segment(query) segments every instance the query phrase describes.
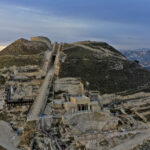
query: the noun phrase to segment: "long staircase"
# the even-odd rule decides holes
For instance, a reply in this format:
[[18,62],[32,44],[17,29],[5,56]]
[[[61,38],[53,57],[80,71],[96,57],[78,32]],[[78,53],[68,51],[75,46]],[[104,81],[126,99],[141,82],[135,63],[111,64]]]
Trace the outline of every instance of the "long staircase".
[[58,49],[56,45],[58,43],[54,43],[52,52],[51,53],[50,61],[50,65],[49,69],[50,68],[48,72],[40,89],[39,90],[39,94],[33,104],[31,108],[27,117],[27,120],[30,121],[35,120],[39,120],[40,115],[42,114],[45,108],[47,101],[49,93],[50,87],[51,89],[53,78],[55,73],[56,67],[56,63],[54,58],[53,60],[55,54],[56,55],[55,59],[56,58],[61,48],[61,45],[59,45]]

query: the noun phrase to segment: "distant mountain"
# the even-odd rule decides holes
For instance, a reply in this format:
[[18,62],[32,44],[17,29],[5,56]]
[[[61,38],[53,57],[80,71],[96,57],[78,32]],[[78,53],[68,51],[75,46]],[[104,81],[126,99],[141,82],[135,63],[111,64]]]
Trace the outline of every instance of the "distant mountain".
[[144,48],[142,49],[128,50],[120,50],[120,53],[121,51],[123,55],[124,55],[129,59],[133,61],[136,60],[138,60],[141,65],[148,70],[150,70],[150,48]]

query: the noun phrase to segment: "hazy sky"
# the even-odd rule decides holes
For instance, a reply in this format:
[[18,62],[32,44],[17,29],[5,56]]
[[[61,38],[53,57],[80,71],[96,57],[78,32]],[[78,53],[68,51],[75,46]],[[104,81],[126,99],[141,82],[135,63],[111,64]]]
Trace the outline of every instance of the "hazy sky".
[[0,0],[0,46],[8,44],[21,37],[28,38],[32,36],[41,35],[47,36],[53,41],[64,41],[69,42],[83,40],[88,40],[105,41],[117,48],[123,48],[127,49],[132,48],[150,48],[150,0]]

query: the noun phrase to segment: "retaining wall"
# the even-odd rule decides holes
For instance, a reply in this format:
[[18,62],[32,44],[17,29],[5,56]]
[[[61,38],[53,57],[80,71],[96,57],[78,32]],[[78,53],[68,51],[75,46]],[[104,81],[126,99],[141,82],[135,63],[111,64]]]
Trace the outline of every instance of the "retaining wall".
[[51,41],[46,37],[41,36],[37,36],[35,37],[31,37],[31,41],[37,41],[46,43],[50,50],[52,49]]

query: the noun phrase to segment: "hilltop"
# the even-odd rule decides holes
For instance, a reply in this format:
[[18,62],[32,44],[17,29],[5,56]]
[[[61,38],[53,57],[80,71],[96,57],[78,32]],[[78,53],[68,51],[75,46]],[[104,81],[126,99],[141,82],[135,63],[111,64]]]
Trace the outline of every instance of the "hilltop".
[[19,55],[30,55],[37,54],[41,52],[45,51],[49,48],[48,47],[45,43],[37,41],[29,41],[25,39],[21,38],[17,40],[11,44],[7,47],[3,49],[0,53],[0,55],[16,55],[14,56]]
[[[26,40],[28,39],[21,38],[17,40],[5,48],[1,51],[0,52],[0,68],[14,66],[12,65],[20,66],[33,65],[37,65],[41,66],[43,62],[43,56],[45,51],[49,49],[49,48],[48,44],[44,41],[42,43],[42,40],[46,37],[36,37],[38,38],[33,40],[35,41],[30,40],[32,41]],[[49,40],[47,39],[46,39],[47,41]]]
[[64,50],[65,60],[61,62],[59,78],[60,77],[80,77],[87,89],[92,90],[97,90],[102,92],[103,93],[108,93],[121,92],[127,90],[137,89],[145,85],[150,82],[150,73],[138,64],[135,62],[129,60],[122,54],[114,48],[108,44],[104,42],[82,41],[84,42],[80,42],[68,44],[64,44]]

